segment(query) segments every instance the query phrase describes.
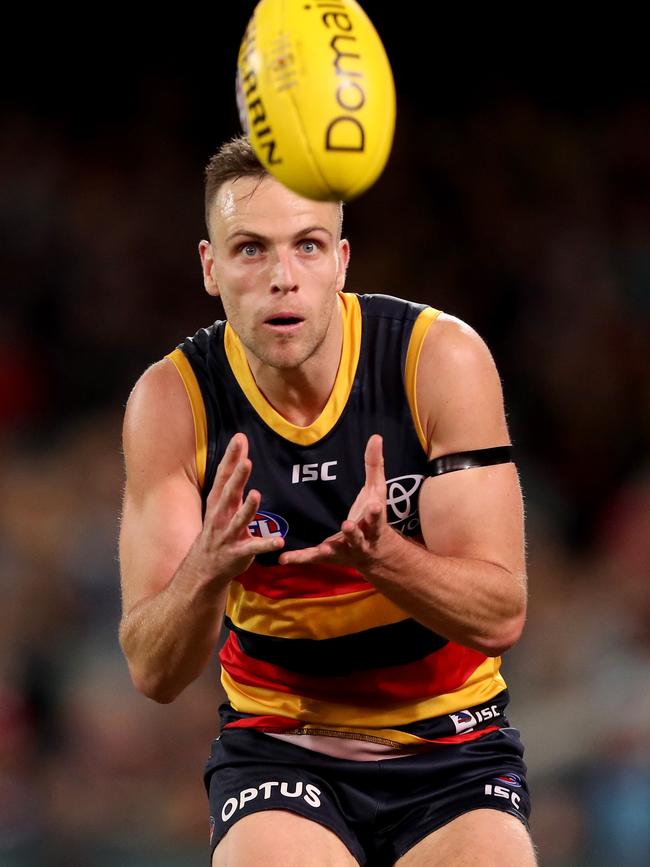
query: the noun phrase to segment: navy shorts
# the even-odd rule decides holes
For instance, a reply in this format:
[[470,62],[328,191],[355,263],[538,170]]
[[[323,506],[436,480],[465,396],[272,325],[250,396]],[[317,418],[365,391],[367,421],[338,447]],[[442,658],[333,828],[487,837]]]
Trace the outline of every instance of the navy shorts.
[[513,814],[528,827],[530,804],[522,746],[517,729],[506,727],[473,740],[457,744],[440,744],[421,754],[376,761],[352,761],[331,757],[269,736],[253,729],[228,729],[214,741],[204,775],[210,804],[211,852],[238,819],[256,812],[275,809],[289,810],[332,829],[361,865],[389,866],[425,836],[462,814],[478,808],[491,808]]

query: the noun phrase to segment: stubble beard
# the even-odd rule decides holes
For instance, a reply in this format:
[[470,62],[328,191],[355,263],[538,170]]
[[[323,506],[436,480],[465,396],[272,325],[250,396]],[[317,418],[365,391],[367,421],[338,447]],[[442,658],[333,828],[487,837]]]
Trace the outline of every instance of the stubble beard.
[[[298,369],[316,354],[326,340],[330,329],[334,323],[335,295],[334,302],[316,323],[314,329],[309,322],[306,327],[310,329],[310,333],[303,335],[270,335],[269,348],[265,348],[265,341],[256,340],[253,335],[243,328],[238,334],[239,338],[246,349],[265,365],[279,371],[284,370],[288,371]],[[284,347],[297,341],[302,344],[302,349],[295,354],[295,350],[284,351]]]
[[[246,341],[242,340],[251,353],[255,355],[262,363],[276,370],[294,370],[299,368],[309,360],[321,347],[327,335],[328,327],[324,328],[303,336],[286,335],[272,336],[267,348],[263,342],[252,339]],[[301,343],[300,347],[292,347],[297,342]]]

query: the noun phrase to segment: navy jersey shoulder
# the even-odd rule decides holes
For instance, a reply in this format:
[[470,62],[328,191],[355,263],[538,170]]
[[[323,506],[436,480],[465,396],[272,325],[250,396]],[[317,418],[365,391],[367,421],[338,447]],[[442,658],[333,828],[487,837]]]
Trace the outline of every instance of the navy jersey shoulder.
[[427,305],[383,294],[366,294],[357,296],[365,315],[388,318],[405,322],[414,322]]

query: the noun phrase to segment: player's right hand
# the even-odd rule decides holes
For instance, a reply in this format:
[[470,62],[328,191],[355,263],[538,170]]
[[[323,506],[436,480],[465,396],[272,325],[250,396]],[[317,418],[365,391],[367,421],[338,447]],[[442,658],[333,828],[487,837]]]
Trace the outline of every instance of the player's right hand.
[[218,467],[212,489],[207,498],[203,529],[197,540],[197,547],[208,566],[212,577],[225,582],[243,573],[251,564],[256,555],[271,552],[283,547],[284,539],[276,537],[262,539],[253,536],[249,529],[261,502],[261,494],[252,488],[243,500],[244,490],[252,469],[252,464],[248,456],[248,441],[244,433],[237,433],[232,438]]

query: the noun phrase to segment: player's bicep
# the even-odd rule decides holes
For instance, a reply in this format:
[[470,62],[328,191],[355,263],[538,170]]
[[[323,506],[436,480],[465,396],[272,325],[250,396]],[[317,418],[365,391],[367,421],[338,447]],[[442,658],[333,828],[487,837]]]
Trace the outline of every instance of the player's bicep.
[[[424,344],[417,372],[417,395],[418,411],[427,439],[429,460],[470,451],[481,461],[481,451],[510,444],[500,379],[493,359],[486,345],[476,332],[461,321],[443,314],[431,327]],[[430,549],[443,556],[464,557],[490,561],[518,575],[524,568],[524,538],[522,497],[515,463],[491,464],[487,465],[445,473],[424,480],[420,498],[420,514],[424,539]]]
[[516,575],[524,574],[524,522],[522,496],[516,469],[513,463],[461,470],[425,479],[420,494],[419,507],[423,536],[427,548],[441,556],[475,559],[493,563]]

